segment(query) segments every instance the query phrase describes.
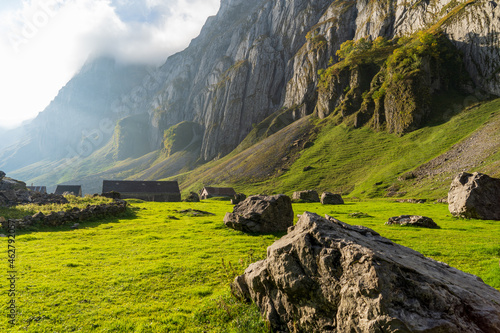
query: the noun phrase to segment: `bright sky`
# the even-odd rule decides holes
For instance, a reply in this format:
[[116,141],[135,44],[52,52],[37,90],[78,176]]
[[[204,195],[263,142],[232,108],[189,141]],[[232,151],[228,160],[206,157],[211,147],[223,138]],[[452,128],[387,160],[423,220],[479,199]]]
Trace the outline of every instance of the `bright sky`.
[[0,127],[12,127],[34,117],[43,110],[79,69],[91,54],[116,56],[120,61],[161,65],[168,56],[187,47],[192,38],[198,35],[208,16],[215,15],[220,5],[220,0],[0,0]]

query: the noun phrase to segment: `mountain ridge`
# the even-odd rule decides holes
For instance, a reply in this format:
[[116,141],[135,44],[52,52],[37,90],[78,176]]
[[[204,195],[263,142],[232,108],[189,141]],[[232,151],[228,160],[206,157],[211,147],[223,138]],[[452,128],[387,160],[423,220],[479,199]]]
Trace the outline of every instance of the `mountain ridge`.
[[[108,135],[90,148],[90,154],[75,152],[71,168],[55,172],[39,166],[57,164],[55,160],[39,163],[45,158],[33,154],[31,165],[7,169],[19,178],[52,183],[81,181],[95,184],[90,186],[92,192],[98,190],[98,181],[90,180],[91,177],[165,178],[249,148],[252,145],[305,117],[328,118],[338,125],[344,122],[353,128],[367,126],[382,130],[388,127],[403,135],[426,125],[433,117],[447,117],[437,99],[468,106],[461,101],[467,96],[487,98],[488,94],[500,95],[500,72],[499,40],[493,37],[500,31],[500,9],[494,1],[222,1],[219,14],[208,19],[199,36],[193,40],[188,48],[168,58],[164,64],[154,72],[140,72],[146,75],[136,79],[125,98],[116,97],[120,101],[104,112],[115,112]],[[426,44],[419,44],[410,35],[425,30],[430,37],[440,35],[454,47],[470,79],[455,80],[452,70],[436,77],[433,70],[436,66],[432,54],[419,53],[412,67],[405,67],[400,72],[387,69],[392,60],[398,67],[413,55],[397,58],[389,52],[373,74],[363,79],[368,70],[353,63],[328,78],[330,89],[322,92],[320,88],[322,76],[318,74],[347,61],[336,54],[350,40],[354,45],[371,45],[371,49],[379,37],[396,46],[394,48],[411,51]],[[160,152],[165,149],[165,131],[183,122],[199,124],[202,138],[200,146],[185,152],[177,152],[170,157]],[[388,91],[385,96],[385,102],[377,102],[374,96],[380,96],[384,81],[401,73],[406,68],[412,69],[404,85],[394,85],[394,89],[403,87],[408,95],[408,105],[416,105],[412,109],[407,106],[396,107],[398,92]],[[439,93],[427,97],[427,91],[418,98],[414,90],[434,85],[432,90]],[[458,85],[449,92],[443,82],[447,80]],[[378,71],[385,71],[385,79],[381,81]],[[5,160],[10,155],[4,151],[0,155]],[[261,128],[260,134],[255,133],[255,128]],[[176,156],[184,165],[175,161]]]

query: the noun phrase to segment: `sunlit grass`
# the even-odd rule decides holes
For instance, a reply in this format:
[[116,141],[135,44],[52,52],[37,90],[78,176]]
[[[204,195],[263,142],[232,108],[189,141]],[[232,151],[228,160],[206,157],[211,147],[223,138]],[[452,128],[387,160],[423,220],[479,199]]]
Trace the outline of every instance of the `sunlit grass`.
[[[73,230],[67,227],[42,229],[36,232],[19,233],[16,244],[17,295],[16,300],[18,314],[16,327],[9,326],[5,314],[0,315],[0,326],[8,332],[89,332],[267,332],[266,323],[261,320],[255,307],[238,302],[230,296],[229,284],[236,274],[241,274],[249,263],[265,257],[267,247],[282,235],[249,235],[226,228],[222,221],[225,213],[232,210],[232,205],[223,201],[207,201],[199,203],[148,203],[130,200],[135,218],[111,219],[82,223],[81,229]],[[380,200],[373,201],[351,202],[338,206],[323,206],[319,204],[294,204],[295,215],[308,211],[331,215],[347,223],[363,225],[374,229],[386,237],[467,272],[480,276],[487,283],[500,290],[500,271],[498,265],[500,257],[500,222],[456,219],[449,215],[446,204],[403,204]],[[388,218],[404,214],[417,214],[432,217],[441,228],[436,230],[384,225]],[[179,212],[189,208],[202,210],[216,214],[212,216],[193,217]],[[8,303],[7,293],[3,291],[0,301],[3,305]],[[7,279],[1,279],[0,290],[7,290]],[[360,211],[366,215],[349,215]],[[5,244],[3,252],[7,256]]]

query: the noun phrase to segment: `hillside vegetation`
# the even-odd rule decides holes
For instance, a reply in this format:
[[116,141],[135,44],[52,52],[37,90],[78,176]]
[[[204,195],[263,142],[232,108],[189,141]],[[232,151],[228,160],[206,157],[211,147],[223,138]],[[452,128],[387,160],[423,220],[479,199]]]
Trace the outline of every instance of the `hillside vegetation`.
[[[494,130],[500,128],[500,99],[480,103],[476,98],[446,97],[441,100],[437,100],[435,104],[445,110],[424,124],[423,128],[401,136],[365,127],[356,129],[344,124],[339,124],[337,116],[333,114],[322,120],[312,116],[288,126],[240,152],[236,152],[220,160],[209,163],[193,171],[171,178],[179,179],[185,192],[199,189],[202,184],[234,185],[237,190],[248,194],[263,193],[281,193],[290,194],[294,191],[308,189],[325,190],[342,193],[354,197],[383,197],[389,195],[400,197],[434,199],[446,197],[452,179],[459,171],[482,171],[494,176],[500,176],[499,161],[500,140]],[[452,165],[451,159],[437,163],[430,163],[451,151],[456,151],[461,146],[460,153],[455,152]],[[431,170],[449,163],[447,167],[437,173]],[[257,126],[249,137],[259,136],[252,133],[264,130]],[[462,104],[452,105],[459,100]]]
[[[130,216],[82,223],[80,230],[72,230],[68,227],[48,228],[18,234],[16,240],[17,260],[16,302],[18,311],[17,324],[13,327],[7,324],[6,316],[0,316],[0,326],[4,332],[165,332],[267,332],[266,323],[261,320],[256,307],[239,302],[230,296],[229,283],[252,262],[265,257],[267,247],[282,234],[251,235],[226,228],[222,221],[225,213],[232,210],[232,205],[225,201],[208,200],[200,203],[147,203],[136,200],[128,200],[132,207]],[[500,248],[497,242],[500,236],[500,223],[493,221],[474,221],[457,219],[449,216],[446,204],[405,204],[379,200],[368,200],[337,206],[323,206],[319,204],[293,204],[295,214],[309,211],[333,216],[347,223],[367,226],[398,243],[412,248],[428,256],[480,277],[488,284],[500,290]],[[441,228],[436,230],[383,225],[387,218],[404,214],[419,214],[432,217]],[[189,208],[214,213],[214,215],[198,215]],[[1,293],[0,302],[7,304],[7,293]],[[2,279],[0,288],[6,291],[8,280]]]

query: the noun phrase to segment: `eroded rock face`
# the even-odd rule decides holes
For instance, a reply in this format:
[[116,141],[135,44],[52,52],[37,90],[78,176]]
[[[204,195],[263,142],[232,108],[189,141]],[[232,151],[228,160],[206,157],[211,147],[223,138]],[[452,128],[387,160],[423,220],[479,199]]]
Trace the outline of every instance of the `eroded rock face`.
[[234,293],[256,303],[275,331],[288,332],[438,332],[500,332],[500,293],[482,282],[479,278],[425,257],[418,252],[394,243],[368,228],[347,225],[333,218],[325,218],[305,212],[296,225],[289,229],[289,233],[268,248],[267,259],[250,265],[242,276],[237,277],[231,286]]
[[384,223],[387,225],[394,225],[411,226],[436,229],[440,227],[430,218],[425,216],[407,215],[401,215],[403,216],[393,217],[389,218],[388,222]]
[[321,203],[324,205],[339,205],[344,204],[344,202],[340,194],[335,194],[328,192],[323,192],[321,196]]
[[448,195],[449,210],[453,215],[468,218],[500,220],[500,179],[496,179],[480,173],[461,173],[452,182]]
[[224,219],[225,225],[236,230],[255,233],[265,233],[286,231],[289,227],[293,225],[293,217],[294,217],[291,200],[288,196],[280,194],[272,196],[251,196],[234,207],[233,213],[227,213]]

